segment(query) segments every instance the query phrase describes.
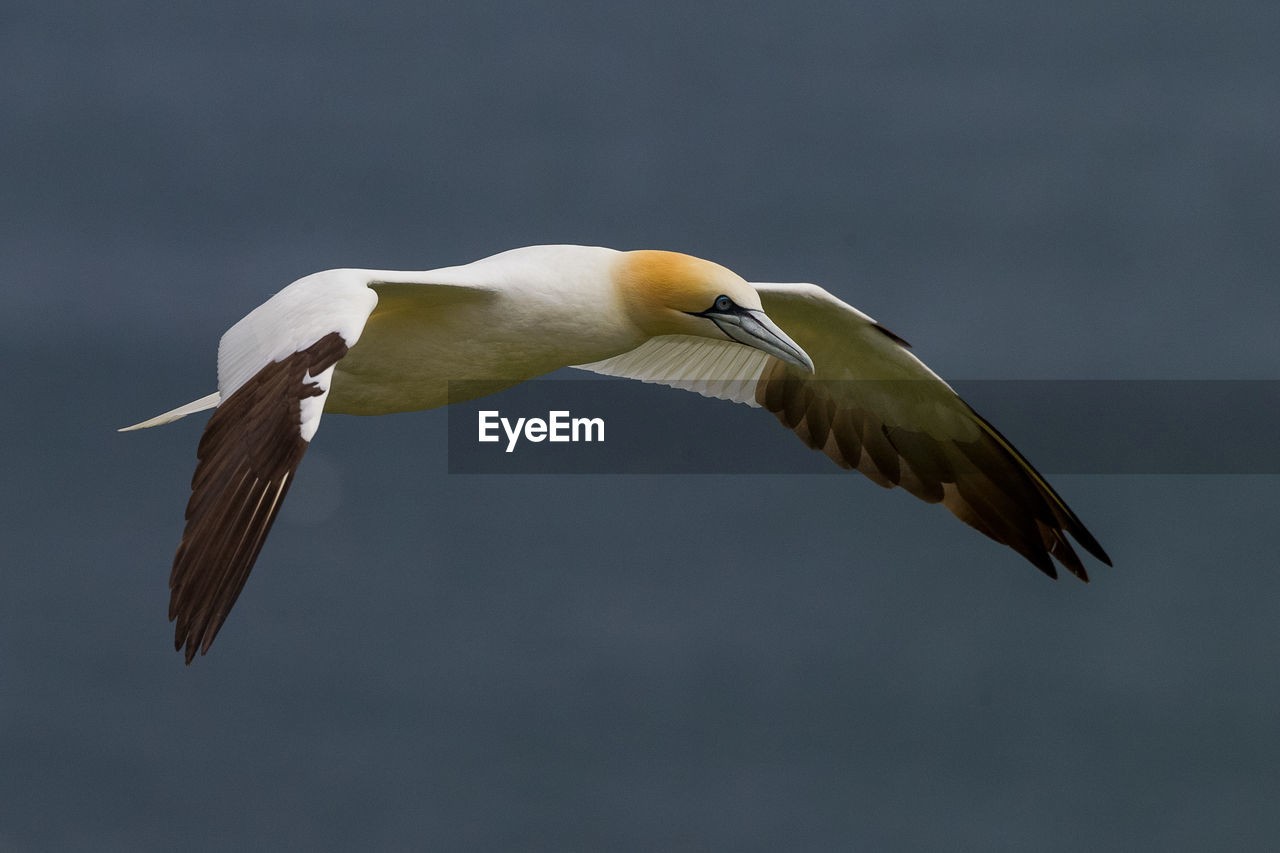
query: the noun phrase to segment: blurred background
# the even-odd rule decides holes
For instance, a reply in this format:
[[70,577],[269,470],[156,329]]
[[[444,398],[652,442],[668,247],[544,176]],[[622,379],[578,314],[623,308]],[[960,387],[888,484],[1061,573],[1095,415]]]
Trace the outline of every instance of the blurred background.
[[[941,375],[963,379],[1278,379],[1280,5],[1260,2],[1011,3],[368,2],[81,3],[11,0],[0,15],[0,340],[4,483],[0,493],[0,850],[336,849],[423,850],[1274,849],[1280,830],[1280,699],[1275,476],[1064,475],[1053,482],[1114,557],[1115,569],[1092,563],[1093,584],[1051,580],[942,511],[854,476],[470,476],[447,473],[445,412],[325,420],[251,580],[210,654],[187,668],[171,647],[167,582],[204,416],[134,435],[114,430],[214,390],[218,336],[272,292],[310,271],[339,266],[422,269],[460,263],[522,244],[564,242],[691,251],[756,280],[814,280],[887,324]],[[1032,459],[1074,415],[1066,406],[1009,436]],[[1185,415],[1228,443],[1239,421],[1188,398]],[[779,428],[776,453],[809,453]]]

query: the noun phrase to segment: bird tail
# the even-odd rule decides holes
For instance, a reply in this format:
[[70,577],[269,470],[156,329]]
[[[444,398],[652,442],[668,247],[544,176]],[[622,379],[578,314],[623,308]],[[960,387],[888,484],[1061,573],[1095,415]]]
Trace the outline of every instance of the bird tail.
[[220,403],[220,395],[217,391],[199,399],[139,423],[119,429],[120,432],[142,429],[166,424],[191,414],[215,407]]

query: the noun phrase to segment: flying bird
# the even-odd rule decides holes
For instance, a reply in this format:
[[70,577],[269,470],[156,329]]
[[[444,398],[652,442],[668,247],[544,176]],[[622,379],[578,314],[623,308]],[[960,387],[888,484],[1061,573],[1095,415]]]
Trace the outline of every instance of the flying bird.
[[172,565],[169,616],[187,663],[209,649],[246,581],[324,412],[372,415],[429,409],[482,396],[566,366],[679,387],[764,408],[811,447],[887,488],[901,486],[926,502],[940,503],[967,524],[1020,554],[1053,578],[1056,561],[1086,583],[1089,576],[1066,535],[1108,566],[1107,553],[1050,485],[1007,440],[907,349],[906,341],[817,285],[750,283],[721,265],[680,253],[563,245],[519,248],[467,264],[420,272],[336,269],[305,276],[277,293],[234,325],[220,340],[217,392],[126,429],[152,427],[216,406],[199,443],[183,535]]

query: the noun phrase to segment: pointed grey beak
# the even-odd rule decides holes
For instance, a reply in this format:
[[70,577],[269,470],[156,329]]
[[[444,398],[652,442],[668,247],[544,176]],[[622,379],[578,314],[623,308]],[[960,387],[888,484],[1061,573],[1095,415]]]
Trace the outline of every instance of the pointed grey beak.
[[740,343],[758,349],[812,373],[815,367],[809,356],[761,310],[745,309],[734,305],[734,310],[728,312],[708,311],[701,314],[711,320],[730,338]]

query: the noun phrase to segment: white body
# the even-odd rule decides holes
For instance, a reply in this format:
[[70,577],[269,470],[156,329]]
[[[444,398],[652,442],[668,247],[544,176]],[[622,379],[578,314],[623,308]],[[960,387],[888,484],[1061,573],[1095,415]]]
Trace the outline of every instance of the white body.
[[[375,279],[379,302],[369,322],[370,331],[337,366],[328,411],[369,415],[434,408],[500,389],[572,364],[599,360],[639,346],[647,337],[630,322],[617,290],[607,285],[622,253],[604,248],[571,249],[573,264],[565,264],[566,246],[517,249],[469,265],[421,273],[380,273],[346,270],[365,282]],[[455,383],[451,400],[448,383]]]

